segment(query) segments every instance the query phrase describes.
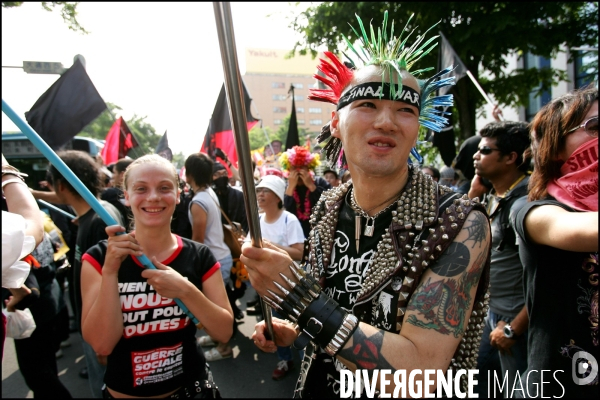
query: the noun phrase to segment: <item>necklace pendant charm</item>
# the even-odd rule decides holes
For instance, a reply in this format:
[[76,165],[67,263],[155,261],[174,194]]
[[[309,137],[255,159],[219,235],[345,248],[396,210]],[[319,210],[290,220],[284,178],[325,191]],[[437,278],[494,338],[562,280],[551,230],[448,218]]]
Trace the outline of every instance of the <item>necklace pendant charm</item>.
[[[372,237],[374,233],[374,225],[375,219],[373,218],[368,218],[366,224],[364,234],[365,236]],[[371,225],[369,225],[369,221],[371,221]]]
[[357,254],[359,252],[359,248],[361,232],[361,217],[362,216],[359,215],[355,216],[355,242]]

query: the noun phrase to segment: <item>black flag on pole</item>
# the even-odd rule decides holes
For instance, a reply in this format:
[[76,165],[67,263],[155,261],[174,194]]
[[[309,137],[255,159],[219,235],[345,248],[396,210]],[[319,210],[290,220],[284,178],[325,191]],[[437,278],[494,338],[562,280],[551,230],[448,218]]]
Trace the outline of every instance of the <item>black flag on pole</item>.
[[[439,32],[441,39],[440,53],[439,60],[440,64],[438,70],[445,68],[451,65],[455,67],[453,71],[449,73],[446,77],[455,76],[455,83],[467,74],[467,69],[465,65],[454,50],[453,48],[441,31]],[[445,95],[453,86],[444,86],[439,91],[439,95]]]
[[[430,131],[428,137],[434,146],[438,148],[441,157],[445,165],[450,166],[455,158],[456,153],[456,149],[453,125],[453,117],[451,107],[442,107],[443,112],[447,113],[448,123],[440,132],[436,132]],[[446,77],[455,76],[455,83],[467,74],[467,68],[458,56],[442,32],[440,31],[441,44],[439,52],[438,63],[438,70],[451,66],[455,67],[453,71],[446,75]],[[453,86],[446,86],[439,89],[438,95],[444,95],[448,93]]]
[[172,151],[169,146],[168,141],[167,135],[167,131],[165,131],[164,135],[163,135],[158,143],[156,148],[155,150],[155,154],[158,154],[170,161],[172,161],[173,157]]
[[298,127],[295,103],[294,87],[292,83],[288,93],[291,93],[292,99],[292,105],[291,118],[290,116],[288,131],[286,141],[285,150],[289,150],[295,146],[299,146],[300,144]]
[[101,114],[107,107],[105,103],[93,84],[81,62],[78,58],[74,63],[36,102],[29,111],[24,114],[28,123],[51,148],[55,150],[63,146],[86,126]]

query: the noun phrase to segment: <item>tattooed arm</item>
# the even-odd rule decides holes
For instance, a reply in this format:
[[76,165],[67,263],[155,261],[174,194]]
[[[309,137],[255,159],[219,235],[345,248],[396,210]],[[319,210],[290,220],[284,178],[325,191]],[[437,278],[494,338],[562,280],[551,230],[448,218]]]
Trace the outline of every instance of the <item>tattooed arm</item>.
[[[353,371],[357,369],[377,369],[406,370],[407,377],[413,369],[436,369],[446,370],[466,328],[473,305],[478,282],[486,262],[490,241],[489,223],[485,215],[478,211],[473,211],[469,215],[461,231],[454,241],[442,255],[423,275],[419,284],[409,302],[400,335],[383,331],[362,322],[350,340],[338,354],[337,358]],[[391,385],[384,388],[387,393],[394,394],[393,379]],[[430,392],[436,388],[430,387]],[[416,377],[423,379],[422,375]]]

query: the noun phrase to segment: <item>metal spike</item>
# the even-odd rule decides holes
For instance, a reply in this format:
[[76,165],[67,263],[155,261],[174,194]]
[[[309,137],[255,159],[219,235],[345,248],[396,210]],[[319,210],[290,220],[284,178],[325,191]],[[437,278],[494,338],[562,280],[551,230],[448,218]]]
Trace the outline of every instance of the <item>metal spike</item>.
[[282,291],[282,292],[285,296],[289,296],[290,292],[277,282],[276,281],[272,281],[277,287],[278,289]]
[[269,289],[267,291],[277,300],[280,305],[284,300],[279,296],[275,293]]
[[289,268],[297,279],[300,281],[303,277],[298,270],[292,263],[291,265],[290,263]]
[[403,285],[405,285],[409,287],[411,287],[414,281],[414,279],[409,277],[405,277],[403,283]]
[[399,306],[397,315],[401,317],[403,317],[405,315],[406,311],[406,307],[400,307]]

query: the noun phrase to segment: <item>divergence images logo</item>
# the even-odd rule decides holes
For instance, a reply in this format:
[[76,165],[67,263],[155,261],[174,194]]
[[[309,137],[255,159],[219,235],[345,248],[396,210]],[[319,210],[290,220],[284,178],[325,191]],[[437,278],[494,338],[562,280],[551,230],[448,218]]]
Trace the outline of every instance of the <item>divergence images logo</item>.
[[572,358],[572,377],[575,384],[580,385],[588,385],[593,382],[597,375],[598,371],[598,364],[596,359],[592,355],[588,353],[583,351],[578,351]]

